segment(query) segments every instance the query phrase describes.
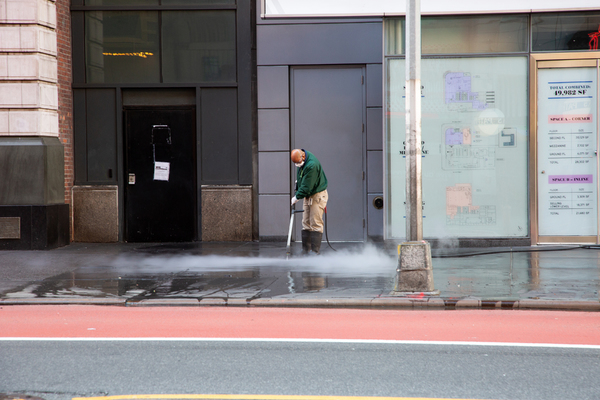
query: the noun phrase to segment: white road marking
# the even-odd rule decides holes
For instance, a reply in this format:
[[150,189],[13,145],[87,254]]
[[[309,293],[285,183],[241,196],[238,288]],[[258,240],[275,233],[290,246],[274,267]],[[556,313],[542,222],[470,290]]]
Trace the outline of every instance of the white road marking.
[[361,339],[318,339],[286,338],[204,338],[150,337],[0,337],[0,341],[87,341],[91,342],[98,341],[113,341],[117,342],[140,341],[161,341],[216,342],[278,342],[305,343],[378,344],[431,345],[466,346],[519,347],[560,348],[571,348],[600,350],[600,345],[545,343],[492,342],[454,341],[432,341],[410,340],[383,340]]

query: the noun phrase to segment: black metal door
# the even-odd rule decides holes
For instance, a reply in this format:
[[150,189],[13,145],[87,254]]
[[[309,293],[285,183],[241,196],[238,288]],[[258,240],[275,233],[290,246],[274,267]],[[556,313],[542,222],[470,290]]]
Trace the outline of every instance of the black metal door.
[[126,109],[124,113],[126,145],[125,164],[125,240],[129,242],[171,242],[192,241],[196,238],[195,141],[195,110],[191,108],[145,108],[143,109]]

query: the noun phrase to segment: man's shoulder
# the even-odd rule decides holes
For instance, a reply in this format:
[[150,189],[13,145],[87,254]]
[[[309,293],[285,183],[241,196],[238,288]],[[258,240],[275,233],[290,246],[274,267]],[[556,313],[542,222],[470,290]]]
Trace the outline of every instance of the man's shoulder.
[[320,164],[320,163],[316,156],[310,152],[306,150],[305,151],[307,156],[306,159],[306,164],[311,164],[316,165]]

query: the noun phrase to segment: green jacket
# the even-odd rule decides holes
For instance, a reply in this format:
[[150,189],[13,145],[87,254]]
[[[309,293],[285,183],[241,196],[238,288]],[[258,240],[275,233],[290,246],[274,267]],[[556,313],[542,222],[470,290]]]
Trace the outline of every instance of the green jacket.
[[295,195],[297,199],[303,199],[311,196],[326,189],[328,184],[326,176],[320,163],[316,157],[311,153],[303,149],[306,155],[305,162],[303,166],[297,169],[297,190]]

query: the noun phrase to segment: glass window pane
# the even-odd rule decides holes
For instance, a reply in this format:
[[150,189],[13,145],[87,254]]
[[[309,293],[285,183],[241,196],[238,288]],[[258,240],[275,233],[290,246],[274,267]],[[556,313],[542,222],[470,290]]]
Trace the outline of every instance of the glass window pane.
[[164,82],[236,82],[236,46],[235,11],[166,11],[162,13],[163,61],[163,76]]
[[479,53],[523,52],[528,50],[528,17],[524,15],[495,15],[491,16],[439,17],[422,17],[422,54],[454,54]]
[[554,51],[577,50],[599,50],[598,44],[600,37],[600,12],[585,12],[587,13],[568,14],[564,13],[536,14],[532,15],[532,51]]
[[[422,147],[423,233],[426,238],[450,238],[469,237],[473,238],[524,237],[528,235],[528,57],[510,57],[444,58],[423,59],[421,63],[422,105]],[[386,108],[387,123],[386,158],[387,200],[388,214],[386,238],[391,239],[405,238],[405,101],[404,97],[405,75],[405,59],[389,59]]]
[[86,42],[86,75],[88,83],[155,83],[160,82],[158,28],[158,12],[137,11],[96,11],[94,12],[86,12],[85,36]]
[[199,5],[203,6],[210,5],[235,5],[237,0],[162,0],[161,5]]
[[158,0],[85,0],[83,5],[90,6],[147,6],[158,5]]
[[405,50],[404,25],[405,19],[385,19],[385,55],[400,55],[404,54]]

